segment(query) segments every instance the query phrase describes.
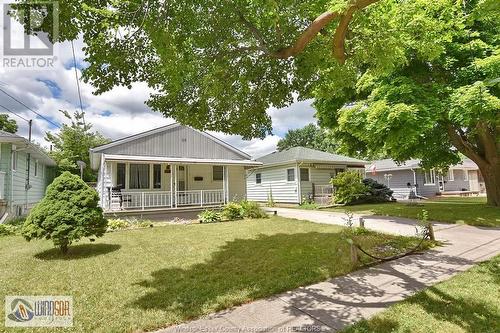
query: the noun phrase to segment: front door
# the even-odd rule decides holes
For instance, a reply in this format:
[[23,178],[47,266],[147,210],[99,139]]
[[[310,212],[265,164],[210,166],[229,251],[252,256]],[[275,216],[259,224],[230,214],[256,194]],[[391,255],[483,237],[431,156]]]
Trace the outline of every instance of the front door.
[[180,165],[179,167],[178,165],[177,184],[177,190],[180,191],[185,191],[187,190],[186,181],[186,166]]

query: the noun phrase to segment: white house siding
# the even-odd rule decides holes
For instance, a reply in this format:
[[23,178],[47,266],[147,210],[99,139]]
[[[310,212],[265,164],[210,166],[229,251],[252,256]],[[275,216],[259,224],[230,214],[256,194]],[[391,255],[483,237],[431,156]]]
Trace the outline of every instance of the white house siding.
[[36,158],[32,157],[30,165],[30,182],[31,188],[27,191],[25,187],[27,176],[27,152],[20,150],[17,153],[17,162],[16,171],[12,170],[12,144],[3,143],[1,146],[1,158],[0,169],[5,172],[5,199],[8,202],[10,213],[14,215],[27,213],[26,209],[30,209],[45,196],[46,187],[51,181],[53,177],[53,171],[45,165],[39,162],[37,176],[35,176],[35,166]]
[[[297,175],[295,173],[295,181],[287,181],[287,169],[292,169],[297,170],[296,163],[284,166],[253,169],[247,171],[247,196],[248,200],[259,201],[263,202],[268,200],[268,196],[272,191],[272,197],[275,202],[288,203],[299,203]],[[256,183],[256,174],[260,172],[262,181],[260,185]]]

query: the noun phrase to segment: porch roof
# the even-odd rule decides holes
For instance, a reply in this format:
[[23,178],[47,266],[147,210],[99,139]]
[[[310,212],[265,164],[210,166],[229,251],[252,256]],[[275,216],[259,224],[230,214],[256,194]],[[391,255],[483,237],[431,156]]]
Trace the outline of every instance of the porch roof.
[[262,162],[251,160],[239,160],[217,159],[210,159],[188,158],[169,157],[157,156],[145,156],[125,155],[121,155],[103,154],[104,159],[108,161],[117,161],[140,162],[151,162],[155,163],[162,162],[169,162],[173,164],[198,164],[221,165],[231,165],[254,166],[258,166],[262,165]]

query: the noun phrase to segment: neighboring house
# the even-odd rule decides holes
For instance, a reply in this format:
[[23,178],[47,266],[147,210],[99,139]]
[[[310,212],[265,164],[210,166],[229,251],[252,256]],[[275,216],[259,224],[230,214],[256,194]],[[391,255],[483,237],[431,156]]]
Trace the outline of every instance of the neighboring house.
[[357,170],[364,176],[366,161],[302,147],[297,147],[279,152],[275,152],[256,159],[264,165],[247,170],[247,200],[267,201],[272,194],[273,201],[283,203],[301,203],[304,198],[319,197],[331,195],[332,187],[329,181],[339,173],[348,170]]
[[42,148],[30,142],[21,136],[0,130],[0,203],[2,220],[8,217],[24,215],[38,202],[43,198],[47,186],[53,180],[55,163]]
[[407,199],[411,191],[414,190],[418,196],[429,197],[448,192],[479,192],[483,190],[484,186],[477,165],[472,161],[466,158],[461,164],[455,165],[450,167],[447,175],[442,175],[433,169],[429,170],[422,169],[420,165],[420,160],[409,160],[399,164],[390,159],[384,159],[375,161],[368,165],[366,171],[366,177],[371,178],[390,187],[394,192],[394,198]]
[[245,168],[259,166],[260,162],[253,161],[249,155],[207,133],[176,123],[128,137],[94,148],[90,150],[91,167],[98,170],[98,180],[96,188],[100,197],[100,203],[105,211],[119,212],[153,210],[171,210],[198,207],[219,206],[231,200],[244,198],[246,193],[245,176]]

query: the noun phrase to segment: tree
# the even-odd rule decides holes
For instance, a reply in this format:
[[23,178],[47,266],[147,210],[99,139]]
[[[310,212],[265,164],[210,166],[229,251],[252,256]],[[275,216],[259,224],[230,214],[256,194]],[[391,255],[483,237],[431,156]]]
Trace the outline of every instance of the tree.
[[100,237],[105,233],[107,225],[107,221],[103,216],[102,208],[98,206],[99,197],[96,191],[90,187],[82,180],[78,176],[66,171],[56,178],[47,188],[45,197],[32,209],[23,226],[22,233],[26,240],[39,239],[52,239],[55,246],[60,248],[61,252],[66,253],[70,245],[84,237]]
[[335,193],[333,197],[333,203],[351,204],[356,203],[359,199],[368,195],[369,193],[369,187],[362,182],[362,176],[358,172],[352,171],[347,171],[339,174],[334,178],[331,179],[331,183],[335,189]]
[[[337,129],[344,150],[353,152],[386,153],[397,160],[422,157],[424,167],[438,167],[458,162],[458,151],[473,159],[480,167],[485,179],[489,204],[500,205],[500,169],[497,110],[499,66],[498,36],[500,8],[497,0],[456,1],[452,0],[357,0],[271,1],[263,0],[209,1],[185,0],[136,2],[132,1],[69,0],[60,3],[60,21],[73,23],[62,25],[57,40],[67,40],[82,35],[86,45],[86,60],[90,65],[83,72],[84,79],[97,87],[97,94],[119,85],[128,86],[137,81],[144,81],[155,91],[147,103],[155,110],[201,130],[214,130],[251,137],[262,137],[272,131],[272,124],[266,111],[270,106],[285,107],[297,99],[314,98],[321,127]],[[35,25],[47,30],[52,16],[33,16],[42,21]]]
[[[491,9],[494,3],[487,1],[467,2],[465,8],[458,6],[448,6],[449,14],[454,14],[448,40],[441,43],[442,50],[431,57],[423,57],[412,47],[405,51],[406,64],[389,72],[376,72],[370,69],[358,70],[359,75],[355,83],[356,90],[346,90],[331,97],[325,95],[316,99],[315,104],[320,124],[334,129],[332,134],[338,141],[342,151],[373,156],[381,153],[399,161],[419,157],[424,168],[446,169],[461,160],[460,153],[472,159],[478,166],[485,180],[488,204],[500,206],[500,90],[498,85],[500,74],[500,51],[499,44],[500,26],[498,22],[498,2],[495,10]],[[444,15],[444,9],[438,8],[437,14]]]
[[46,132],[46,140],[50,142],[53,146],[53,151],[49,153],[57,163],[59,170],[64,171],[68,171],[75,174],[80,175],[80,169],[76,162],[81,161],[85,162],[87,166],[84,170],[82,178],[86,181],[96,181],[96,172],[90,168],[90,164],[89,149],[110,142],[98,132],[91,132],[92,125],[84,120],[85,113],[76,111],[72,116],[66,111],[60,111],[71,121],[70,125],[64,124],[59,133]]
[[319,150],[332,153],[336,153],[336,145],[329,137],[328,132],[324,130],[313,124],[309,124],[304,127],[300,129],[290,130],[288,131],[283,139],[280,139],[277,145],[278,150],[281,151],[291,148],[296,147],[305,147]]
[[2,130],[6,132],[13,133],[13,134],[17,132],[18,128],[18,126],[15,120],[9,118],[9,116],[5,114],[0,114],[0,130]]

